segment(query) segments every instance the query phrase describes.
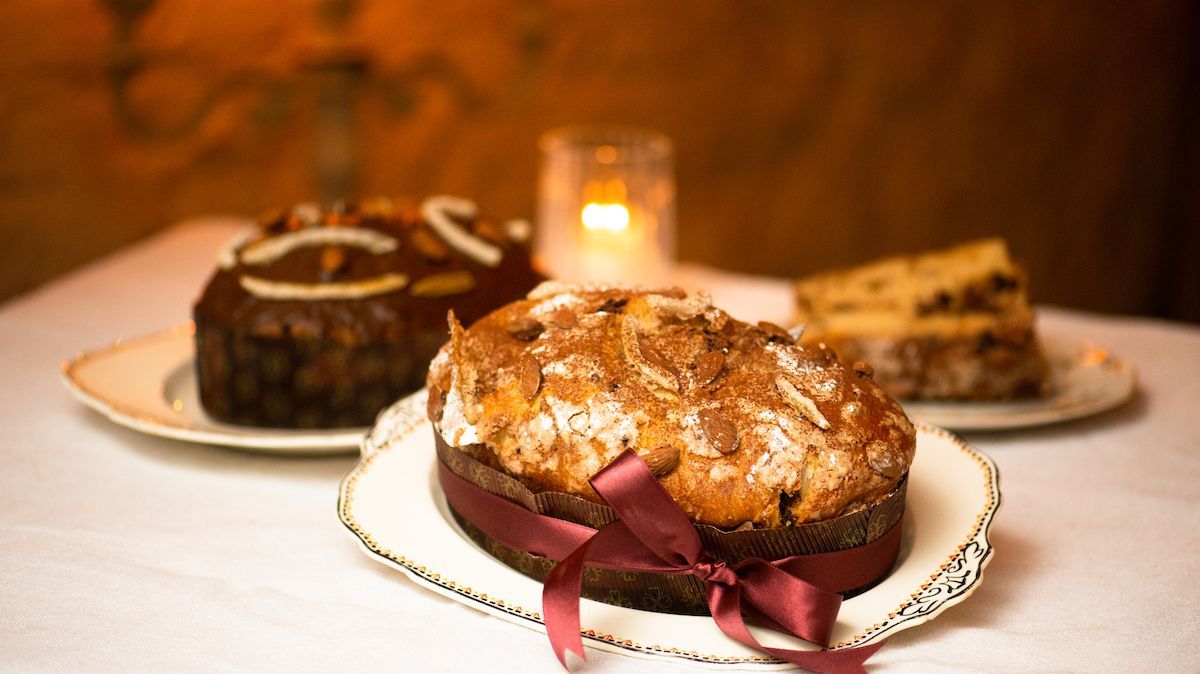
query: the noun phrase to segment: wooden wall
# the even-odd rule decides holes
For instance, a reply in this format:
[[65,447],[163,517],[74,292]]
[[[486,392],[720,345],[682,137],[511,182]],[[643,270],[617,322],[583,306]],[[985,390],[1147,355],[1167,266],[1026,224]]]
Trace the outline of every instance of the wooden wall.
[[0,5],[0,248],[0,299],[189,216],[214,212],[247,214],[340,188],[361,193],[464,193],[497,215],[533,214],[538,133],[571,122],[626,122],[662,129],[676,141],[680,256],[737,270],[792,275],[991,234],[1004,234],[1030,269],[1036,300],[1106,311],[1148,313],[1200,320],[1200,215],[1196,93],[1197,13],[1182,0],[1129,3],[835,3],[688,1],[579,3],[565,0],[475,1],[44,0]]

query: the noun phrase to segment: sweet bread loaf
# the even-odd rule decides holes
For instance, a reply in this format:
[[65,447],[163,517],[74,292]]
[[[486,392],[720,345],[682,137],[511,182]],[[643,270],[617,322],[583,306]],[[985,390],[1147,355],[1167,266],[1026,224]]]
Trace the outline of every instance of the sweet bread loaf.
[[450,319],[451,339],[434,360],[428,373],[429,415],[442,439],[537,491],[555,491],[598,500],[587,480],[629,447],[641,454],[672,498],[693,522],[724,528],[770,528],[829,519],[877,503],[895,489],[907,473],[915,450],[915,431],[899,406],[871,380],[870,373],[843,365],[828,348],[798,345],[787,331],[770,324],[748,325],[713,307],[706,295],[670,290],[569,286],[547,281],[521,300],[500,308],[466,328],[453,315]]

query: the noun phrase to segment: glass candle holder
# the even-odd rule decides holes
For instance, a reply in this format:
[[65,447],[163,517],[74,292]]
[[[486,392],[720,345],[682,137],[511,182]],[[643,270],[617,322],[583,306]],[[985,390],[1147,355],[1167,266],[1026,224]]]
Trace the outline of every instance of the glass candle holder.
[[668,281],[675,261],[675,231],[673,161],[672,143],[662,132],[624,126],[573,126],[547,131],[539,141],[542,159],[539,183],[538,224],[534,249],[541,268],[553,277],[567,281],[652,284]]

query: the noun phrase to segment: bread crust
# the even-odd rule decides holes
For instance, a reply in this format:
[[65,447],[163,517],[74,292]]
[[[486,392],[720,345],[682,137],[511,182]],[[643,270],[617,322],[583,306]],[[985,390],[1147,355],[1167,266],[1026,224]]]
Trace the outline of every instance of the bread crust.
[[[543,287],[490,314],[466,330],[451,317],[451,340],[433,361],[428,378],[431,418],[448,444],[471,449],[478,458],[510,474],[535,490],[561,491],[598,501],[587,480],[627,448],[652,456],[666,446],[679,452],[659,480],[692,521],[728,528],[743,526],[770,527],[827,519],[877,502],[893,489],[912,464],[916,432],[900,407],[863,373],[841,365],[829,349],[796,345],[778,326],[746,324],[713,307],[704,294],[605,287]],[[531,358],[541,371],[534,388],[528,370]]]

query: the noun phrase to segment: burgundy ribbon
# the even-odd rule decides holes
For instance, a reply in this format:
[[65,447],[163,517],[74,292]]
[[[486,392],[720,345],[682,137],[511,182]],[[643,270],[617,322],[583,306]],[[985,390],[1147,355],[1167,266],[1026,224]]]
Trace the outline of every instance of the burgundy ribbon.
[[731,565],[706,555],[696,530],[639,457],[628,450],[589,481],[620,518],[599,529],[535,513],[468,482],[439,461],[439,479],[451,507],[482,531],[506,546],[558,561],[545,582],[543,593],[544,618],[551,645],[564,667],[566,650],[585,658],[579,625],[579,598],[584,564],[614,570],[682,575],[693,574],[703,582],[710,613],[723,633],[742,644],[813,671],[835,674],[864,672],[863,664],[882,644],[832,651],[806,651],[763,646],[747,629],[744,614],[767,626],[826,647],[842,600],[838,592],[860,587],[882,576],[895,560],[900,540],[900,524],[871,543],[840,551],[794,556],[773,562],[753,557]]

